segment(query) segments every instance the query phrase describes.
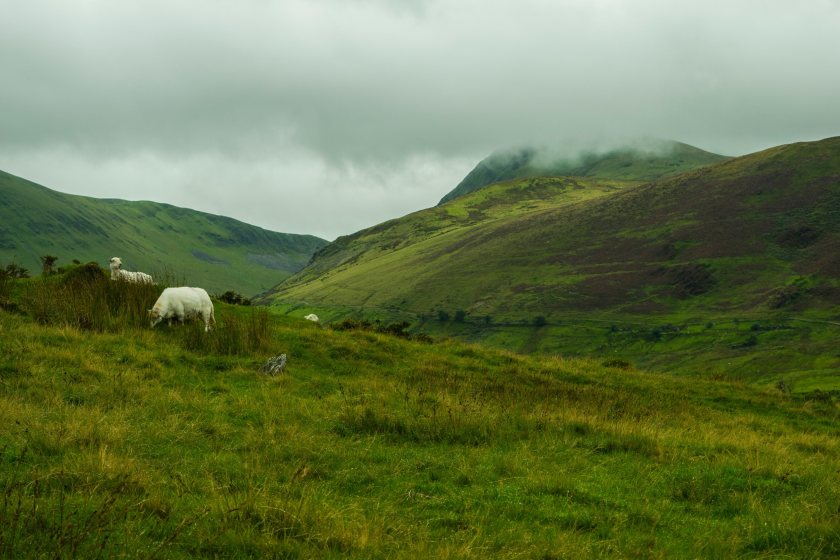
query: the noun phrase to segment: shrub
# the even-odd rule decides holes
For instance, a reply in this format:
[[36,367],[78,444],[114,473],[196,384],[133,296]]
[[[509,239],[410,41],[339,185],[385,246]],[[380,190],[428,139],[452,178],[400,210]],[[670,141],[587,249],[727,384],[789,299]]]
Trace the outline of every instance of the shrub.
[[454,321],[459,323],[463,323],[464,322],[466,318],[467,312],[463,310],[457,310],[455,313],[454,317]]
[[369,330],[373,327],[371,322],[349,318],[337,323],[331,324],[330,327],[335,330],[341,331],[358,330]]
[[387,325],[380,326],[376,329],[378,333],[379,332],[392,335],[401,338],[410,338],[410,334],[406,331],[410,327],[410,323],[406,321],[403,321],[399,323],[395,323]]
[[545,317],[541,315],[535,317],[533,321],[534,326],[539,327],[545,326],[547,323],[547,321]]
[[57,260],[58,260],[58,256],[49,255],[45,255],[40,257],[42,265],[42,276],[49,276],[55,274],[54,265]]
[[439,310],[438,313],[438,320],[441,322],[448,322],[450,318],[450,316],[448,312],[444,310]]
[[251,299],[247,298],[236,292],[231,290],[229,290],[220,295],[216,296],[217,299],[223,302],[234,305],[239,305],[248,306],[252,305]]
[[677,326],[670,324],[665,324],[652,328],[647,338],[650,342],[656,342],[662,339],[664,335],[675,335],[681,330]]
[[18,265],[13,262],[6,265],[5,270],[5,274],[12,278],[18,279],[21,278],[29,278],[29,274],[28,269]]

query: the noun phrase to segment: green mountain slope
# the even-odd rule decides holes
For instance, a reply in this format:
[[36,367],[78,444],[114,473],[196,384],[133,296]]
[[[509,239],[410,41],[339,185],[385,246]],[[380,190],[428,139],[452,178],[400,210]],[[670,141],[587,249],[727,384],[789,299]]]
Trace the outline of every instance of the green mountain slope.
[[683,143],[662,141],[639,147],[622,148],[603,152],[585,152],[579,156],[572,158],[551,155],[550,151],[527,148],[497,152],[482,161],[450,192],[441,199],[440,204],[495,183],[521,178],[547,176],[574,176],[625,180],[630,181],[649,181],[725,161],[727,157],[708,152]]
[[[446,333],[526,351],[617,354],[650,363],[660,357],[672,366],[681,349],[667,346],[651,348],[649,343],[714,324],[694,339],[698,348],[708,345],[717,371],[726,369],[735,353],[750,376],[759,377],[781,368],[809,370],[813,376],[840,365],[836,356],[804,363],[772,353],[773,363],[752,361],[751,347],[764,341],[786,351],[789,346],[784,334],[801,335],[789,322],[795,319],[840,321],[835,311],[840,301],[840,137],[817,142],[787,145],[643,185],[568,178],[527,179],[490,186],[442,205],[341,239],[317,253],[312,264],[264,298],[289,308],[299,305],[322,308],[327,317],[364,313],[390,318],[404,317],[430,331]],[[460,325],[436,320],[460,312]]]
[[[403,286],[412,284],[419,279],[417,267],[424,268],[424,264],[459,249],[469,235],[488,227],[497,227],[521,216],[529,216],[538,211],[560,208],[600,198],[630,187],[631,183],[617,181],[559,177],[555,178],[534,178],[497,184],[442,206],[419,211],[340,238],[316,252],[310,264],[287,282],[263,295],[263,301],[268,302],[291,292],[310,295],[318,300],[322,298],[341,300],[343,305],[353,305],[356,300],[354,280],[357,274],[366,275],[371,268],[382,269],[382,290],[373,290],[369,304],[387,306],[396,303],[391,292],[400,292]],[[334,279],[327,291],[334,294],[317,293],[327,279]],[[340,286],[348,287],[349,291],[339,297]],[[450,282],[444,281],[440,288],[451,286]]]
[[158,203],[91,198],[60,193],[0,171],[0,262],[7,263],[13,261],[37,274],[41,268],[39,257],[48,254],[57,256],[59,266],[72,260],[95,261],[106,267],[110,257],[120,256],[127,270],[142,270],[160,277],[171,275],[174,281],[200,285],[211,291],[233,290],[248,295],[264,290],[303,267],[315,251],[327,242],[316,237],[273,232],[229,218]]

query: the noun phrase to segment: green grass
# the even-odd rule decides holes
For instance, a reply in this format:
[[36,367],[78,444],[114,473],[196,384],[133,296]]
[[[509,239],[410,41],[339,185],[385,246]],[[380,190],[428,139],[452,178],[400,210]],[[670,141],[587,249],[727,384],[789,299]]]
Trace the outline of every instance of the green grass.
[[[774,388],[753,388],[741,382],[649,373],[617,362],[526,356],[453,342],[416,342],[366,330],[336,331],[293,317],[216,303],[218,327],[206,336],[200,324],[152,329],[127,319],[132,313],[118,305],[107,328],[73,326],[72,313],[37,323],[22,302],[16,313],[0,313],[0,557],[187,557],[380,558],[796,557],[828,558],[840,555],[840,492],[835,481],[840,444],[836,395],[799,396]],[[258,372],[264,361],[282,352],[289,357],[286,370],[274,378]]]

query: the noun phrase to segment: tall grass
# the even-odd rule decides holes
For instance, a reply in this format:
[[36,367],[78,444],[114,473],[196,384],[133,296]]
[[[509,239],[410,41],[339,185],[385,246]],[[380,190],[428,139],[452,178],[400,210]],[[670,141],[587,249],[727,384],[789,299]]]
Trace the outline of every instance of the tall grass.
[[99,332],[115,332],[131,327],[139,327],[147,322],[147,310],[152,306],[162,290],[160,286],[110,280],[104,271],[95,263],[90,263],[72,269],[63,275],[42,277],[29,280],[22,289],[21,308],[41,324],[67,326]]
[[[21,296],[21,309],[42,325],[67,326],[94,332],[121,332],[131,329],[149,329],[148,312],[162,291],[163,286],[110,280],[104,271],[95,262],[72,269],[60,277],[42,277],[30,280],[25,284]],[[217,307],[215,328],[208,333],[204,332],[204,325],[199,322],[188,323],[171,327],[161,326],[157,329],[175,337],[186,350],[223,355],[242,355],[268,348],[271,335],[268,313],[265,309],[249,308],[247,315]]]
[[216,326],[209,332],[204,332],[204,325],[197,323],[185,325],[178,328],[181,345],[186,349],[192,351],[225,355],[246,355],[262,349],[269,349],[271,337],[271,332],[268,312],[264,309],[256,309],[250,308],[245,315],[231,311],[217,311],[216,316]]

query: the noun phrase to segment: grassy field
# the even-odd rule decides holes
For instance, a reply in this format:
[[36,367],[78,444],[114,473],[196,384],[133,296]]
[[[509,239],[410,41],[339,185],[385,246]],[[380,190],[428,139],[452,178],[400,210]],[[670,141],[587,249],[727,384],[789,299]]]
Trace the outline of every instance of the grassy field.
[[396,309],[380,309],[364,307],[324,307],[296,302],[272,306],[273,311],[298,317],[314,311],[326,322],[339,322],[350,315],[378,324],[408,321],[410,331],[502,349],[525,355],[560,355],[601,360],[621,360],[640,368],[709,379],[742,382],[769,389],[783,383],[791,392],[804,395],[816,391],[840,391],[840,352],[836,346],[840,335],[840,318],[832,313],[805,313],[797,315],[788,313],[734,314],[688,316],[677,314],[657,317],[571,314],[558,318],[534,316],[504,318],[468,315],[457,321],[452,313],[445,322],[435,314],[415,314]]
[[[218,328],[207,335],[199,324],[149,329],[142,312],[157,294],[81,275],[0,284],[0,555],[4,558],[187,558],[191,557],[362,558],[727,558],[828,558],[840,556],[839,408],[836,393],[795,394],[782,387],[755,388],[742,382],[641,371],[622,361],[530,357],[455,342],[411,340],[367,328],[333,329],[264,309],[216,304]],[[287,369],[275,377],[259,372],[268,357],[287,353]],[[67,303],[54,312],[42,301],[59,291]]]

